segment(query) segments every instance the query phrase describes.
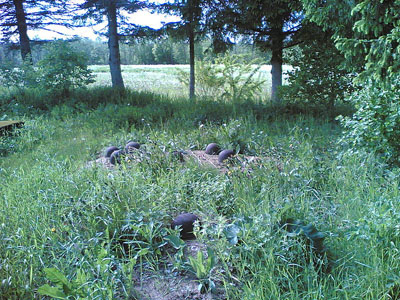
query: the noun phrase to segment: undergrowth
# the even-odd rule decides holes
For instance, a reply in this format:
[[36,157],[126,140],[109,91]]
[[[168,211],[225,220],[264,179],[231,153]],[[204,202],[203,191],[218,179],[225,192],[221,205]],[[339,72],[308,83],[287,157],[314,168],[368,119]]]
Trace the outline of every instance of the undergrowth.
[[[133,275],[149,270],[156,271],[168,267],[168,255],[174,258],[174,268],[182,273],[196,270],[202,286],[211,289],[213,284],[222,289],[228,299],[397,299],[400,287],[399,270],[399,173],[396,169],[390,170],[370,156],[339,155],[343,149],[337,142],[341,130],[328,114],[297,112],[286,107],[273,107],[260,103],[247,102],[234,105],[203,101],[193,103],[183,99],[171,99],[146,93],[118,92],[109,89],[99,88],[74,92],[61,104],[49,95],[30,97],[26,94],[9,91],[1,97],[1,116],[22,119],[26,125],[9,136],[1,136],[0,181],[0,299],[48,299],[43,294],[43,286],[47,284],[56,293],[65,279],[63,294],[76,299],[127,299],[131,295]],[[165,161],[162,151],[202,149],[210,142],[216,142],[225,147],[239,148],[243,154],[261,156],[261,164],[248,175],[237,170],[223,174],[213,169],[202,168],[193,162]],[[179,242],[173,253],[169,247],[174,233],[168,228],[172,218],[181,212],[192,212],[200,216],[202,223],[196,234],[199,241],[206,244],[214,257],[212,261],[200,256],[189,261],[181,261]],[[123,146],[129,140],[139,141],[153,156],[147,163],[124,166],[112,171],[86,164],[98,157],[104,148],[111,145]],[[313,228],[324,234],[324,252],[316,253],[300,230],[289,232],[279,225],[287,219],[300,220],[301,228]],[[331,267],[328,272],[323,266],[328,258]],[[201,269],[201,263],[210,265]]]

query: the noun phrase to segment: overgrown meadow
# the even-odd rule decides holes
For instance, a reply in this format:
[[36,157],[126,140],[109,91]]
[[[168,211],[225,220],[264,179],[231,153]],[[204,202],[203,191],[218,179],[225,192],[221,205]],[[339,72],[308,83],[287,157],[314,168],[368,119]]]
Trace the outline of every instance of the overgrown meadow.
[[[399,172],[395,169],[390,170],[377,159],[360,153],[349,155],[340,140],[341,129],[333,116],[347,111],[326,112],[286,106],[273,106],[264,101],[222,102],[217,99],[202,99],[192,102],[181,96],[132,91],[118,92],[109,88],[94,87],[74,91],[62,101],[47,93],[36,90],[20,92],[8,89],[1,90],[0,115],[3,119],[22,119],[26,124],[12,134],[0,136],[0,299],[147,299],[139,290],[150,278],[164,282],[165,278],[191,276],[200,290],[191,300],[206,294],[209,299],[400,299],[400,231]],[[164,151],[204,149],[211,141],[260,159],[250,170],[243,172],[232,159],[227,173],[204,167],[191,160],[182,163],[164,156]],[[112,145],[122,146],[129,140],[140,141],[150,158],[141,163],[124,164],[112,170],[90,163],[101,155],[105,147]],[[183,212],[193,212],[201,218],[201,225],[197,224],[195,234],[207,254],[188,257],[183,254],[186,244],[179,240],[179,231],[170,229],[171,219]],[[53,297],[44,296],[44,290]]]

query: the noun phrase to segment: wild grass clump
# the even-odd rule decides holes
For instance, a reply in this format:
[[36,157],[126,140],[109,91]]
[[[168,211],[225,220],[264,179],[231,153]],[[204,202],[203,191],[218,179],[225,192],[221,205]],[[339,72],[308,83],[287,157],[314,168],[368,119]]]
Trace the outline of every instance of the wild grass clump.
[[[148,271],[157,276],[166,269],[171,274],[197,274],[205,290],[222,289],[228,299],[381,299],[396,295],[399,285],[398,274],[400,270],[398,250],[399,238],[399,172],[395,169],[389,170],[372,156],[338,155],[343,150],[338,142],[342,130],[330,118],[316,117],[309,114],[293,114],[254,102],[236,104],[201,101],[195,104],[183,99],[171,99],[147,93],[123,92],[95,88],[75,91],[62,103],[35,110],[23,102],[9,102],[1,108],[2,113],[25,121],[25,126],[1,140],[0,179],[0,299],[46,299],[43,285],[59,290],[60,284],[51,276],[56,268],[73,288],[62,293],[75,299],[127,299],[133,285],[132,277],[139,278]],[[205,148],[211,141],[247,154],[257,156],[260,162],[246,174],[235,168],[224,174],[215,169],[204,168],[192,161],[166,160],[164,152]],[[175,254],[181,250],[170,245],[171,237],[178,234],[169,227],[173,218],[184,211],[194,213],[200,217],[202,225],[196,231],[197,241],[206,245],[213,257],[212,261],[203,256],[190,259]],[[113,170],[87,164],[100,156],[103,149],[111,145],[124,146],[128,140],[138,141],[151,158],[137,164],[124,164]],[[329,273],[324,268],[327,257],[314,253],[301,232],[290,232],[279,227],[280,222],[289,218],[311,224],[325,235],[324,244],[333,265]]]

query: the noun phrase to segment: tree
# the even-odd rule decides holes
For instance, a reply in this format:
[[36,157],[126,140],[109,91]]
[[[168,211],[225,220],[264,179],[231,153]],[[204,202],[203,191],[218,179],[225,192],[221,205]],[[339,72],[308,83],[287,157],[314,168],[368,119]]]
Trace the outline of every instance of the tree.
[[355,75],[346,70],[343,65],[345,60],[342,54],[336,48],[331,38],[332,34],[330,31],[324,31],[318,26],[314,24],[309,24],[308,20],[303,20],[303,26],[307,26],[307,32],[302,35],[302,43],[296,47],[296,54],[286,59],[292,69],[288,73],[288,84],[282,87],[280,91],[284,98],[288,102],[302,104],[307,104],[307,107],[314,104],[326,106],[329,112],[333,112],[334,105],[337,100],[344,100],[353,90],[352,80]]
[[181,21],[167,23],[164,28],[170,33],[175,36],[187,39],[189,43],[189,59],[190,69],[189,92],[190,100],[195,98],[195,39],[205,33],[206,27],[205,19],[203,17],[203,10],[205,10],[206,1],[200,0],[174,0],[173,2],[165,4],[159,5],[157,9],[180,17]]
[[103,17],[107,17],[107,30],[109,54],[109,63],[112,82],[112,86],[118,88],[124,88],[124,85],[121,70],[121,64],[119,44],[119,39],[118,26],[134,26],[131,24],[127,23],[126,19],[122,16],[121,11],[132,13],[136,12],[136,11],[147,7],[148,3],[146,1],[128,0],[86,0],[80,7],[86,10],[85,14],[75,19],[87,20],[89,19],[98,24],[103,22]]
[[152,52],[156,63],[161,64],[174,64],[175,62],[173,55],[173,44],[171,40],[169,39],[163,39],[156,43],[155,43],[152,49]]
[[3,40],[8,41],[14,36],[18,36],[21,53],[23,60],[27,59],[31,61],[31,49],[30,40],[28,36],[28,30],[36,29],[49,30],[49,25],[70,26],[68,11],[70,6],[66,0],[11,0],[0,0],[0,25],[3,36]]
[[345,128],[345,140],[351,145],[350,149],[357,150],[361,148],[381,155],[388,162],[400,165],[400,153],[399,149],[400,131],[400,116],[398,91],[400,87],[400,63],[399,59],[400,47],[400,26],[398,13],[400,6],[399,1],[375,1],[371,0],[349,1],[333,1],[303,0],[306,11],[310,19],[327,29],[332,30],[336,47],[343,53],[346,59],[346,65],[349,70],[356,70],[357,76],[355,82],[359,84],[359,89],[354,92],[350,98],[357,110],[352,117],[342,118],[342,123]]
[[[400,48],[400,28],[398,11],[400,10],[400,3],[397,1],[375,1],[371,0],[355,1],[330,1],[322,5],[317,0],[303,0],[308,13],[313,21],[321,25],[334,31],[334,38],[336,43],[336,47],[344,54],[347,60],[347,64],[349,68],[362,65],[363,70],[360,74],[359,79],[370,77],[383,82],[390,81],[391,76],[396,76],[400,71],[400,62],[399,58]],[[326,14],[331,14],[333,11],[335,17],[325,18]],[[312,13],[316,8],[320,14]]]
[[300,1],[284,0],[257,0],[253,1],[237,0],[225,0],[221,1],[213,1],[213,9],[209,10],[209,14],[208,18],[213,24],[214,31],[219,28],[234,35],[245,35],[251,37],[254,43],[262,49],[270,49],[272,54],[270,63],[272,67],[271,71],[272,79],[271,96],[274,102],[279,102],[278,89],[282,84],[282,59],[283,49],[293,46],[296,42],[293,41],[294,35],[299,33],[302,28],[302,23],[303,15],[301,11],[302,7]]

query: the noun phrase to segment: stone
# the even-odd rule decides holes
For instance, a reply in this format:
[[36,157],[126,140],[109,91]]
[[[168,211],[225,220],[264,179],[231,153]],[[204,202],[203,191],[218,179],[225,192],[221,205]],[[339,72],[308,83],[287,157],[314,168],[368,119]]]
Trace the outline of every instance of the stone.
[[219,146],[215,143],[213,143],[209,144],[206,148],[205,153],[209,155],[218,155],[221,150]]
[[174,218],[172,222],[171,226],[174,230],[180,226],[181,229],[180,234],[181,239],[186,240],[195,239],[194,233],[193,232],[195,220],[196,221],[200,219],[195,214],[189,213],[183,213]]
[[130,152],[131,152],[140,148],[140,144],[139,143],[130,141],[130,142],[127,143],[125,147],[125,151],[129,153]]
[[227,149],[222,151],[221,151],[218,157],[219,164],[220,163],[221,163],[228,158],[233,156],[234,155],[234,151],[229,149]]
[[106,148],[104,152],[104,157],[109,158],[113,152],[119,150],[119,148],[115,146],[111,146],[107,148]]
[[124,155],[126,154],[124,150],[117,150],[112,153],[110,157],[110,163],[113,165],[120,164]]

